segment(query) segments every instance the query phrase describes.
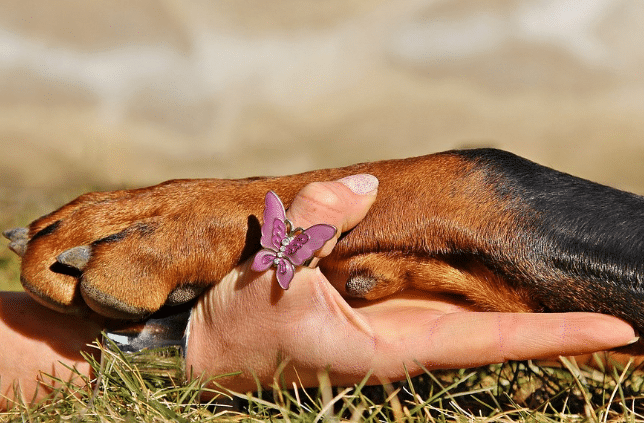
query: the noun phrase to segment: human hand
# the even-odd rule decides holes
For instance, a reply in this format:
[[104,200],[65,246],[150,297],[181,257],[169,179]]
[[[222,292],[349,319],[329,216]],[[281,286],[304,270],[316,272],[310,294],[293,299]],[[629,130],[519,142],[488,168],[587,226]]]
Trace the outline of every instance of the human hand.
[[[568,313],[550,314],[477,312],[453,297],[417,291],[406,291],[375,302],[344,299],[317,268],[298,268],[288,290],[284,291],[277,284],[273,269],[258,274],[250,269],[252,259],[235,269],[203,296],[193,310],[187,360],[196,375],[214,376],[239,371],[241,375],[218,380],[223,386],[240,391],[255,389],[258,382],[265,386],[271,384],[279,367],[286,381],[311,386],[318,384],[318,372],[327,369],[333,384],[352,384],[360,381],[372,370],[371,382],[403,379],[407,374],[416,375],[426,369],[471,367],[510,360],[538,359],[579,354],[614,348],[628,344],[635,336],[634,330],[624,321],[611,316],[589,313]],[[308,227],[317,223],[333,224],[339,233],[315,254],[321,259],[331,252],[339,234],[352,228],[364,217],[376,197],[377,180],[360,175],[348,180],[309,184],[298,194],[287,212],[287,218],[297,226]],[[360,184],[362,194],[353,192],[349,187]]]

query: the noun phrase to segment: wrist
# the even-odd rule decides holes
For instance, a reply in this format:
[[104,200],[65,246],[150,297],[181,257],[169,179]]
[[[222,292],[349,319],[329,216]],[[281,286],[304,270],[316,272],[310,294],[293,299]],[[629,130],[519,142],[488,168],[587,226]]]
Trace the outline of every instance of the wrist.
[[245,335],[253,319],[247,302],[239,302],[240,290],[246,289],[238,285],[243,274],[250,271],[250,263],[248,262],[229,273],[219,282],[199,297],[192,309],[192,315],[189,325],[189,335],[186,351],[186,360],[187,376],[196,378],[202,377],[204,382],[213,387],[208,381],[213,379],[218,386],[241,392],[256,389],[257,385],[254,376],[258,376],[255,368],[250,372],[247,365],[247,356],[252,348]]
[[200,296],[193,306],[190,320],[187,329],[190,335],[187,340],[186,347],[186,368],[188,377],[198,378],[203,376],[204,380],[220,374],[220,368],[225,360],[224,352],[219,350],[221,338],[216,335],[216,330],[225,330],[225,327],[218,327],[213,330],[216,312],[213,309],[219,305],[216,299],[215,287]]

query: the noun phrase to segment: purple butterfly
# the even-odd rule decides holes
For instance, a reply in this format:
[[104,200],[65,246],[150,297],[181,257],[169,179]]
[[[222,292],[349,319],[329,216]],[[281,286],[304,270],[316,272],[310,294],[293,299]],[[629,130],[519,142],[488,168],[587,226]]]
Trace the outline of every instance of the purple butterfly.
[[301,228],[293,228],[293,224],[286,218],[283,204],[277,195],[272,191],[268,191],[265,198],[264,222],[261,228],[261,244],[264,248],[255,255],[251,268],[255,271],[262,272],[273,266],[277,267],[276,274],[279,285],[287,290],[294,275],[295,266],[301,266],[314,256],[312,255],[336,234],[336,227],[325,224],[319,224],[312,226],[305,230]]

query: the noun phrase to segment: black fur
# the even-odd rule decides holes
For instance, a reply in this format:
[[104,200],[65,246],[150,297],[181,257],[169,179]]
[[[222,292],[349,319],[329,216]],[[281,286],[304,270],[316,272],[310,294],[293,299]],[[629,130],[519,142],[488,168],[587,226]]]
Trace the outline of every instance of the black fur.
[[488,183],[493,186],[500,199],[512,205],[507,212],[515,216],[516,226],[512,235],[520,249],[492,252],[499,256],[488,258],[488,265],[516,283],[528,284],[546,311],[589,311],[609,313],[633,322],[640,328],[644,328],[644,314],[641,310],[644,298],[644,197],[618,190],[545,167],[507,152],[491,149],[456,151],[460,156],[477,162],[476,172],[483,171]]
[[61,222],[60,220],[57,221],[47,226],[38,232],[31,238],[30,242],[53,233],[60,226]]

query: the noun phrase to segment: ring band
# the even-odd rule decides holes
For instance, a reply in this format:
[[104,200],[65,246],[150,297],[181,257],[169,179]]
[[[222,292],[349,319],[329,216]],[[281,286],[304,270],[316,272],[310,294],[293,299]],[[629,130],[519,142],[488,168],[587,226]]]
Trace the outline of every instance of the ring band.
[[314,257],[315,252],[322,248],[324,244],[335,236],[337,230],[334,226],[325,224],[318,224],[305,229],[295,226],[287,219],[283,203],[273,191],[266,193],[260,244],[263,248],[255,256],[251,268],[255,271],[261,272],[276,266],[276,275],[279,285],[284,289],[288,289],[293,278],[295,267],[308,266]]

